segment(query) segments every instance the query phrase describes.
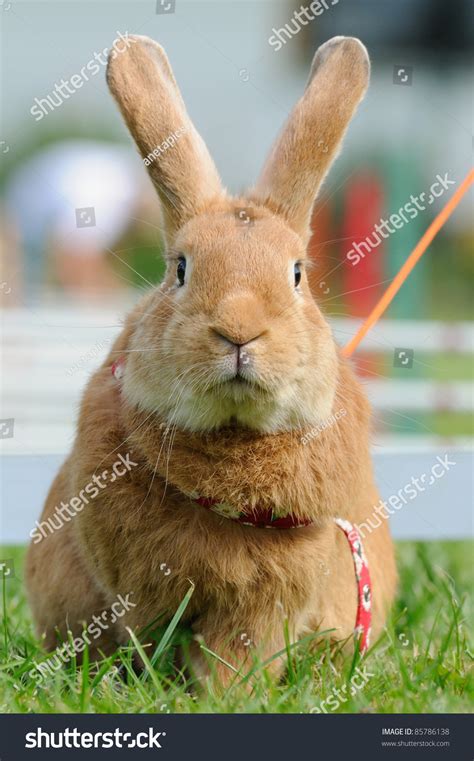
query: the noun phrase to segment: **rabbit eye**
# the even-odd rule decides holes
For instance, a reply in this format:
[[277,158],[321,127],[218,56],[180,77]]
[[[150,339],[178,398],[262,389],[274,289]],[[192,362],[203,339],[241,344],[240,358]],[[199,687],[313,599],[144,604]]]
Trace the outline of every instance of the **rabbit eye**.
[[294,266],[294,279],[295,289],[299,284],[301,280],[301,265],[297,262]]
[[186,265],[186,261],[184,257],[179,257],[177,267],[177,277],[179,285],[180,286],[184,285],[185,277]]

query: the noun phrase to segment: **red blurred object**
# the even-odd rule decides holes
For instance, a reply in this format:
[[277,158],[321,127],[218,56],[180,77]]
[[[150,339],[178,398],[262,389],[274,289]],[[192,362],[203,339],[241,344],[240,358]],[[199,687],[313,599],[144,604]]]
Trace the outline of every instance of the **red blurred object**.
[[[350,179],[345,193],[342,229],[343,242],[340,253],[344,263],[342,269],[343,292],[346,296],[346,304],[349,314],[354,317],[366,317],[379,299],[383,289],[383,258],[386,251],[383,238],[373,227],[383,218],[384,204],[384,195],[382,181],[375,173],[365,172]],[[353,247],[362,242],[360,249],[364,255],[356,265],[345,256]],[[369,239],[368,247],[365,239]]]

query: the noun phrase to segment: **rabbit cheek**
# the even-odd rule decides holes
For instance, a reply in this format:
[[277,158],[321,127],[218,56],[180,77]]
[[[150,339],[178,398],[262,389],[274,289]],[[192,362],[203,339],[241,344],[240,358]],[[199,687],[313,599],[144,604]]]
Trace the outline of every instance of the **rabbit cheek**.
[[328,340],[315,355],[313,361],[305,367],[305,375],[303,383],[303,397],[305,401],[306,415],[305,415],[307,423],[315,425],[330,416],[334,402],[338,380],[338,366],[336,350],[332,340]]

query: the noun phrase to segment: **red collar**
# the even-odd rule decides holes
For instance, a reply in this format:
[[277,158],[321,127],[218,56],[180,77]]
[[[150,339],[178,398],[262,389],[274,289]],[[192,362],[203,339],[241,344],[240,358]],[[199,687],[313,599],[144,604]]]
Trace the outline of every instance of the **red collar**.
[[211,510],[221,516],[255,528],[280,529],[302,528],[312,525],[313,521],[306,519],[298,519],[291,514],[283,517],[274,517],[272,509],[261,508],[257,506],[250,514],[232,511],[232,508],[222,504],[219,500],[205,497],[199,497],[193,500],[198,504]]
[[[360,653],[363,655],[369,647],[371,628],[371,605],[372,595],[370,573],[361,538],[356,526],[346,520],[336,518],[335,522],[344,533],[349,543],[352,555],[357,585],[358,601],[357,608],[356,623],[354,632],[358,640]],[[219,500],[205,497],[199,497],[194,499],[196,503],[211,510],[221,516],[254,528],[279,529],[293,529],[307,527],[313,525],[313,521],[302,519],[298,520],[292,515],[281,517],[274,517],[271,508],[262,508],[256,507],[252,513],[248,514],[240,512],[228,505],[222,504]],[[123,374],[125,358],[120,356],[111,367],[111,371],[116,380],[120,380]]]

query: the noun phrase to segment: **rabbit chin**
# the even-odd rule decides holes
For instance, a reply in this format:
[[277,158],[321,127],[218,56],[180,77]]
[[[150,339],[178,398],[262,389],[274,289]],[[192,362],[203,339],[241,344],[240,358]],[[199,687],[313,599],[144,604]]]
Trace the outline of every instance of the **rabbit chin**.
[[147,412],[155,412],[161,420],[170,425],[174,425],[183,430],[201,433],[222,428],[235,427],[254,430],[264,434],[273,434],[317,425],[329,418],[334,404],[335,388],[330,384],[320,386],[317,393],[312,389],[305,394],[300,386],[296,387],[289,383],[277,392],[268,392],[250,385],[227,384],[203,393],[194,393],[183,391],[178,402],[171,405],[164,401],[170,397],[165,393],[158,398],[155,392],[138,384],[135,379],[132,384],[127,384],[125,376],[124,392],[128,402]]

